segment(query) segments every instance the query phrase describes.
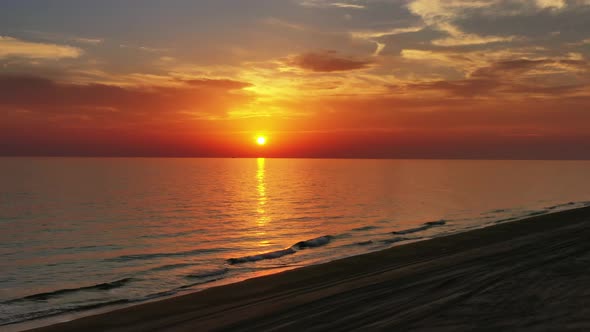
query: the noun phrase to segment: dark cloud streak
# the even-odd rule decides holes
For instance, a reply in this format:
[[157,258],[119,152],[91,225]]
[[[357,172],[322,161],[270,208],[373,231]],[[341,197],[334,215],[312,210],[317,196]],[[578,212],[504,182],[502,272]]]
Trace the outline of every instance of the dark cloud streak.
[[[562,96],[577,92],[583,91],[590,88],[589,83],[567,84],[559,84],[545,85],[531,80],[531,76],[525,76],[534,70],[541,69],[545,66],[561,66],[580,71],[588,71],[589,66],[588,62],[580,60],[541,59],[537,60],[517,59],[516,60],[500,61],[473,71],[468,78],[457,80],[442,80],[419,83],[408,84],[404,87],[411,91],[438,91],[446,93],[451,96],[462,97],[496,97],[500,94],[507,95],[519,95],[525,97],[529,95],[541,95],[549,97]],[[400,90],[400,86],[392,87],[393,91]]]
[[325,73],[330,72],[347,71],[363,69],[367,68],[373,64],[372,59],[358,59],[350,57],[341,56],[334,51],[325,51],[323,52],[312,52],[299,55],[294,57],[288,61],[289,64],[300,68],[306,70],[314,72],[323,72]]
[[233,90],[238,90],[250,84],[226,80],[208,80],[189,81],[186,85],[163,87],[125,87],[102,84],[83,84],[61,83],[49,79],[29,76],[0,76],[0,108],[8,112],[12,109],[22,109],[44,113],[79,113],[90,116],[88,109],[101,109],[110,108],[121,112],[119,116],[144,113],[153,116],[160,114],[192,110],[205,114],[223,114],[233,102],[248,100],[247,95],[234,93]]

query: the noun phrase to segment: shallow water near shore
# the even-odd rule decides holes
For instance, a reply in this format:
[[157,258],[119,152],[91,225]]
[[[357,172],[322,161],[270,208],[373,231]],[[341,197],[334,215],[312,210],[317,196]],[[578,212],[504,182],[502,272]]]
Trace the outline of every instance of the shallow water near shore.
[[160,159],[90,158],[0,158],[0,271],[0,324],[10,324],[40,318],[156,299],[284,270],[383,249],[393,246],[546,213],[588,205],[590,194],[590,162],[576,161],[340,160],[296,159]]

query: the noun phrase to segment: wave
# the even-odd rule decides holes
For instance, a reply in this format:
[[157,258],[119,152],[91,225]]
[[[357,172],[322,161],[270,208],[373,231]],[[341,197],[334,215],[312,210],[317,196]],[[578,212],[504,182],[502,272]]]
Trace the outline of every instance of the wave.
[[494,214],[503,213],[508,211],[508,209],[496,209],[494,210],[493,210],[482,213],[484,215],[490,214]]
[[148,271],[166,271],[175,269],[180,268],[197,265],[198,264],[192,263],[179,263],[177,264],[172,264],[164,265],[152,268]]
[[185,256],[197,255],[201,254],[221,252],[227,250],[222,248],[214,248],[210,249],[198,249],[180,252],[164,253],[140,254],[128,255],[124,255],[116,257],[106,259],[103,261],[112,262],[125,262],[133,260],[146,260],[158,258],[172,257]]
[[239,264],[249,262],[253,262],[268,259],[273,259],[281,257],[292,254],[296,252],[293,248],[288,248],[286,249],[280,250],[261,254],[241,257],[237,258],[231,258],[226,261],[230,264]]
[[333,237],[334,236],[327,235],[316,238],[304,241],[301,241],[292,246],[291,248],[299,249],[312,248],[322,246],[329,243]]
[[550,210],[551,209],[547,209],[545,210],[529,211],[523,216],[528,217],[536,216],[548,213]]
[[541,210],[532,210],[524,211],[524,215],[515,216],[498,220],[494,222],[497,223],[501,223],[511,221],[513,221],[525,218],[543,215],[552,212],[553,210],[560,209],[567,207],[571,207],[579,203],[571,202],[567,202],[569,203],[560,204],[552,206],[547,207]]
[[363,227],[355,228],[350,231],[354,231],[356,232],[372,230],[378,228],[377,226],[365,226]]
[[40,293],[27,296],[21,298],[8,301],[3,303],[12,303],[21,301],[25,300],[34,301],[44,301],[53,298],[68,294],[74,293],[82,291],[90,291],[95,290],[102,291],[109,290],[122,287],[131,282],[138,279],[132,278],[124,278],[116,281],[98,284],[76,288],[55,290],[55,291]]
[[432,227],[433,226],[439,226],[447,224],[445,220],[438,220],[440,221],[435,221],[427,222],[424,224]]
[[121,249],[121,247],[116,245],[112,245],[108,244],[110,245],[95,245],[87,246],[73,247],[69,247],[59,248],[56,250],[71,250],[84,251],[88,250],[105,249]]
[[186,289],[191,288],[195,286],[211,283],[219,280],[224,278],[219,277],[221,278],[216,278],[189,284],[183,285],[178,287],[172,291],[170,295],[175,294],[179,291]]
[[396,237],[397,238],[390,239],[386,239],[381,241],[382,243],[391,244],[403,241],[409,240],[408,238]]
[[547,210],[551,210],[568,206],[571,206],[577,204],[574,202],[567,202],[569,203],[565,203],[552,206],[546,208]]
[[397,231],[391,232],[394,234],[401,235],[419,232],[422,231],[429,229],[433,227],[445,225],[447,221],[443,220],[438,220],[440,221],[433,221],[424,223],[423,226],[422,226],[415,228]]
[[196,278],[200,279],[214,277],[226,274],[229,270],[230,269],[226,268],[223,269],[207,271],[206,271],[194,274],[190,274],[186,276],[185,277],[185,278],[189,278],[191,279]]
[[[64,307],[53,307],[49,309],[18,314],[14,314],[6,317],[0,317],[0,326],[17,323],[39,318],[43,318],[60,315],[67,313],[74,312],[92,310],[108,306],[133,303],[142,302],[156,298],[173,295],[184,289],[193,287],[197,285],[208,283],[222,279],[213,277],[219,277],[228,272],[230,269],[224,269],[207,271],[200,273],[187,275],[186,278],[191,279],[195,278],[202,279],[206,279],[198,282],[180,286],[174,289],[155,293],[132,299],[128,298],[75,305],[68,305]],[[16,299],[2,302],[0,304],[10,304],[25,301],[45,301],[56,297],[81,291],[102,291],[122,287],[137,279],[131,278],[126,278],[111,282],[76,288],[59,290],[31,295]]]
[[64,308],[55,308],[31,312],[20,314],[11,315],[10,317],[0,317],[0,326],[18,323],[38,318],[45,318],[59,315],[71,312],[83,311],[97,309],[102,307],[129,303],[134,302],[126,299],[119,299],[115,300],[95,303]]
[[498,220],[493,223],[497,223],[496,224],[512,221],[514,221],[520,218],[516,217],[512,217],[510,218],[509,218]]
[[431,228],[431,226],[429,226],[425,225],[420,227],[409,229],[397,231],[392,232],[393,234],[397,234],[400,235],[413,233],[422,231]]
[[250,262],[254,262],[262,260],[273,259],[279,258],[288,255],[295,254],[299,250],[318,247],[328,244],[334,237],[330,235],[326,235],[320,237],[308,240],[298,242],[292,246],[288,248],[276,251],[260,254],[241,257],[235,258],[231,258],[227,259],[227,262],[232,265]]

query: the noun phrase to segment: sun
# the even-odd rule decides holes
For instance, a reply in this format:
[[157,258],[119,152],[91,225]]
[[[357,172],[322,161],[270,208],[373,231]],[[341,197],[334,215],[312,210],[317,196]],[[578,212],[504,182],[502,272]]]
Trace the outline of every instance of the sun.
[[265,145],[267,142],[267,138],[264,136],[257,136],[256,139],[256,143],[261,146]]

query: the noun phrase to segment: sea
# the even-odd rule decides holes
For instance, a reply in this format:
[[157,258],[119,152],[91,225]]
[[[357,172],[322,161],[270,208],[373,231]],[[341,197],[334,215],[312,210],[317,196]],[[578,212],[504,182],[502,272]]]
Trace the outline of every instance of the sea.
[[374,160],[312,159],[100,158],[0,158],[0,330],[16,330],[64,321],[99,312],[202,290],[207,288],[419,241],[543,214],[590,205],[590,161]]

